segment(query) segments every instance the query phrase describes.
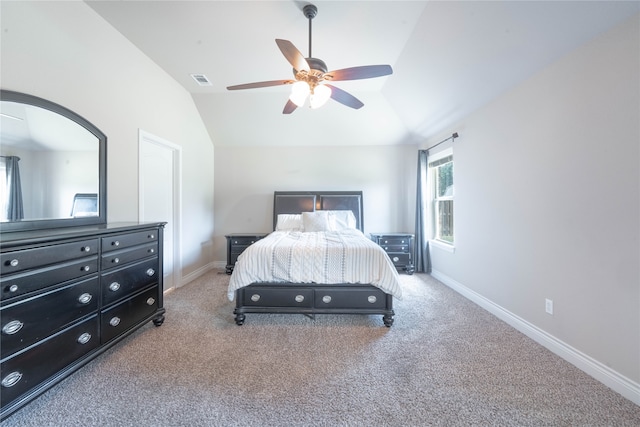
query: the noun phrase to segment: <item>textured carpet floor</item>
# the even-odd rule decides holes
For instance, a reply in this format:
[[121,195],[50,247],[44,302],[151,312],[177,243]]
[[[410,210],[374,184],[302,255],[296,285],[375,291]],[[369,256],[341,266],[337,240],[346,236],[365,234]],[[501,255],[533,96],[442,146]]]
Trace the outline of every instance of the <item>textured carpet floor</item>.
[[582,426],[640,426],[640,407],[630,402],[429,276],[421,274],[401,276],[405,299],[395,302],[396,319],[392,328],[384,328],[381,316],[319,315],[314,320],[302,315],[270,315],[248,314],[244,327],[234,325],[233,304],[225,298],[229,276],[213,271],[166,296],[167,318],[160,328],[150,323],[3,422],[3,426],[419,426],[427,425]]

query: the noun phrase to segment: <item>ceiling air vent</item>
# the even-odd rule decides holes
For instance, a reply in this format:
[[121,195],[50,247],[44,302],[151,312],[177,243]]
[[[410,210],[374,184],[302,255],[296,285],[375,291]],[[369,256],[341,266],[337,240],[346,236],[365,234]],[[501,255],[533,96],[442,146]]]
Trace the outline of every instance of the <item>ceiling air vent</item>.
[[212,86],[212,84],[207,77],[203,74],[191,74],[191,77],[201,86]]

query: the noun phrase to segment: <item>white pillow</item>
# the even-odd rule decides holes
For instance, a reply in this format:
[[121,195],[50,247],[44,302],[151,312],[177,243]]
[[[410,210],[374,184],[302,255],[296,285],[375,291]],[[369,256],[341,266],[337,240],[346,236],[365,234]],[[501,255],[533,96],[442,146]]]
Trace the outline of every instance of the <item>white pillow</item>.
[[328,215],[327,211],[318,211],[314,212],[303,212],[302,216],[304,231],[307,232],[330,231],[330,227],[329,222]]
[[280,214],[277,216],[276,231],[303,231],[304,228],[301,214]]
[[331,231],[338,231],[346,229],[356,229],[356,218],[351,210],[329,210],[331,211],[326,211],[328,215],[329,225]]

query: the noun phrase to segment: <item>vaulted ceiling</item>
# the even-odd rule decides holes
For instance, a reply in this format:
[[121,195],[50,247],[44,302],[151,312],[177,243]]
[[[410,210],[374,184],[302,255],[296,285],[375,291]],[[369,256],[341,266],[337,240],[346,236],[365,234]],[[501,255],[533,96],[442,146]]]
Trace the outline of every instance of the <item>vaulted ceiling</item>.
[[[88,5],[171,76],[191,94],[215,145],[251,146],[260,145],[296,146],[305,145],[378,145],[420,143],[519,84],[559,58],[603,32],[640,12],[640,1],[339,1],[314,0],[319,12],[312,22],[312,54],[324,61],[330,70],[362,65],[388,64],[393,67],[393,75],[364,80],[334,82],[335,86],[349,92],[365,104],[357,111],[331,100],[320,109],[299,108],[290,115],[281,114],[291,88],[283,86],[237,91],[226,91],[227,86],[252,82],[293,78],[292,68],[274,42],[277,38],[291,41],[304,55],[308,56],[308,21],[301,11],[307,1],[286,0],[282,1],[85,1]],[[204,74],[211,82],[211,86],[199,86],[190,74]]]

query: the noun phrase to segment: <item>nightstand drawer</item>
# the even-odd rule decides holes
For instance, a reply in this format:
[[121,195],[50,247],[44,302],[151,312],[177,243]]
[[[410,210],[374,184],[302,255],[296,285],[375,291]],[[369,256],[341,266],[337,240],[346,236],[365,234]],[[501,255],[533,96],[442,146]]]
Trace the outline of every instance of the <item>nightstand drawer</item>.
[[413,274],[414,270],[413,259],[414,247],[414,235],[406,233],[371,233],[371,239],[375,242],[387,253],[397,270],[406,272],[408,274]]
[[403,267],[411,264],[411,255],[408,253],[389,253],[389,256],[391,260],[396,267]]
[[412,237],[397,237],[383,236],[379,239],[378,243],[381,245],[391,245],[395,246],[402,245],[407,246],[411,243]]
[[239,255],[251,245],[264,237],[269,233],[233,233],[235,234],[226,235],[227,243],[227,264],[225,269],[227,274],[232,274],[234,267]]
[[388,253],[409,253],[410,249],[408,245],[391,245],[381,244],[380,246]]

